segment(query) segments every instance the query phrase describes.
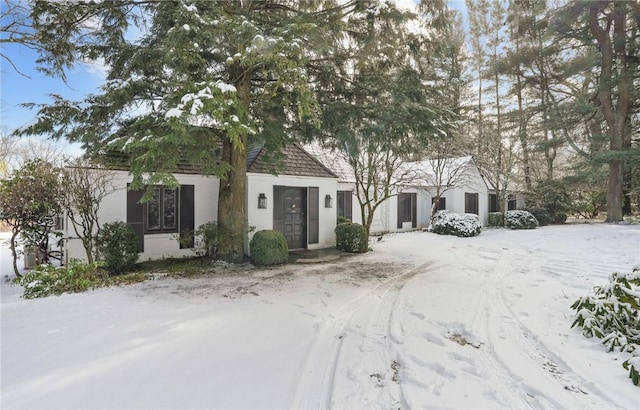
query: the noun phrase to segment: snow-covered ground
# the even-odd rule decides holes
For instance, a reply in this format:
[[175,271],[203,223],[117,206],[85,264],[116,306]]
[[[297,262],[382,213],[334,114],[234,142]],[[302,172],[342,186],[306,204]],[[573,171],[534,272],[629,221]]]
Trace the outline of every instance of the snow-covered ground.
[[[241,408],[245,409],[324,408],[404,408],[639,408],[640,390],[632,385],[621,365],[624,355],[607,353],[597,340],[584,338],[577,329],[569,329],[573,319],[570,303],[596,285],[607,283],[608,274],[640,265],[640,225],[578,225],[540,228],[532,231],[484,230],[479,237],[461,238],[418,232],[388,235],[372,243],[374,251],[321,265],[291,265],[270,269],[216,267],[216,273],[194,279],[166,277],[131,286],[32,300],[20,299],[21,287],[5,283],[1,284],[1,408],[96,409],[119,408],[152,409]],[[2,263],[3,274],[11,266]]]

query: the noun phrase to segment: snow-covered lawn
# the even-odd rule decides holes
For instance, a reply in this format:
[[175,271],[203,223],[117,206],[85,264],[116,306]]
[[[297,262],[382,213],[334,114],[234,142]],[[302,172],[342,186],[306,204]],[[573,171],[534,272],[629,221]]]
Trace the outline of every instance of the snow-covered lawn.
[[374,251],[321,265],[291,265],[270,269],[215,269],[219,273],[193,279],[162,278],[131,286],[25,301],[18,286],[1,283],[1,408],[97,409],[116,408],[155,409],[241,408],[245,409],[342,408],[639,408],[640,390],[632,385],[621,365],[624,355],[607,353],[597,340],[584,338],[578,329],[569,329],[573,319],[570,303],[606,281],[613,271],[627,272],[640,263],[640,225],[574,225],[515,231],[485,229],[479,237],[462,238],[419,232],[387,235],[372,244]]

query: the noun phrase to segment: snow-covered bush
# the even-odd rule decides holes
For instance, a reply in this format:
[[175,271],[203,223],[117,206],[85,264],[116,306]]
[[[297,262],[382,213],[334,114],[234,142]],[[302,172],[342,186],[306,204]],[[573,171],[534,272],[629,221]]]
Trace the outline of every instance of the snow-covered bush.
[[289,251],[286,239],[281,232],[273,230],[260,230],[255,233],[250,242],[250,247],[251,259],[254,264],[263,266],[272,265],[283,264],[288,261]]
[[335,229],[336,239],[336,248],[339,250],[352,253],[362,253],[368,251],[368,239],[365,227],[361,224],[348,222],[349,223],[341,223],[337,225]]
[[624,368],[629,370],[633,383],[638,386],[640,379],[640,318],[640,268],[634,268],[630,274],[621,274],[615,273],[610,276],[608,284],[595,287],[593,294],[582,297],[574,302],[571,308],[577,312],[572,327],[578,326],[582,328],[582,332],[585,337],[597,337],[607,346],[608,350],[632,353],[633,357],[623,363]]
[[452,235],[462,237],[471,237],[479,235],[481,231],[481,224],[478,215],[468,213],[462,214],[453,213],[447,210],[437,211],[432,220],[432,231],[435,233],[445,235]]
[[534,215],[527,211],[521,210],[513,210],[505,212],[505,217],[504,226],[510,229],[534,229],[539,225],[537,220]]

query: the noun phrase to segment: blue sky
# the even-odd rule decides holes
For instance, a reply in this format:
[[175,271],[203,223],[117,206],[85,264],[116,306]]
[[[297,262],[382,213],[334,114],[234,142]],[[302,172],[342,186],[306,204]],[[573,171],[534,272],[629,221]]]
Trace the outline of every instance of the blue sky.
[[[61,79],[46,76],[36,70],[36,64],[37,54],[28,48],[9,44],[11,45],[3,45],[3,53],[10,57],[14,64],[25,75],[19,74],[4,58],[0,62],[0,134],[7,135],[17,128],[31,123],[35,117],[38,109],[30,110],[19,106],[23,103],[47,103],[51,101],[50,94],[59,94],[71,100],[82,100],[86,94],[97,92],[104,79],[104,71],[90,66],[79,66],[67,75],[68,80],[66,85]],[[460,10],[465,10],[464,0],[448,0],[451,7]]]
[[46,76],[35,69],[36,65],[37,54],[28,48],[15,45],[3,46],[3,53],[7,55],[24,75],[19,73],[5,60],[0,61],[0,97],[1,101],[0,122],[0,133],[5,134],[10,133],[16,128],[32,122],[38,110],[31,110],[20,107],[20,104],[29,102],[40,103],[47,103],[51,101],[49,94],[60,94],[70,99],[82,99],[84,95],[94,92],[103,83],[104,73],[91,67],[80,66],[68,74],[68,85],[60,79]]

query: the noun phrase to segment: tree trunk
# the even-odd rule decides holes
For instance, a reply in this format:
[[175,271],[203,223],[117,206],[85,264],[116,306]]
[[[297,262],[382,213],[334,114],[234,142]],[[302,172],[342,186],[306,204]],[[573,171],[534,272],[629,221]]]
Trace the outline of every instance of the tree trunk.
[[10,247],[12,254],[12,264],[14,272],[17,278],[21,278],[22,276],[19,271],[17,265],[17,258],[16,243],[16,239],[19,233],[19,230],[15,229],[14,228],[10,241]]
[[[598,45],[602,59],[601,73],[599,83],[598,97],[607,126],[607,134],[609,138],[609,149],[612,154],[623,149],[623,133],[629,106],[630,92],[623,74],[618,78],[614,78],[613,74],[614,66],[614,44],[620,61],[618,64],[621,70],[625,69],[624,52],[625,35],[624,28],[625,18],[624,14],[625,4],[619,3],[614,3],[614,37],[612,41],[608,32],[600,26],[599,19],[600,14],[604,12],[604,6],[600,3],[593,2],[589,6],[590,15],[589,28]],[[607,193],[607,222],[617,222],[623,220],[622,207],[624,162],[615,157],[609,160],[609,175]],[[617,79],[618,91],[617,106],[614,106],[612,94]]]
[[[241,262],[244,257],[244,245],[246,238],[246,167],[248,135],[245,131],[236,142],[227,137],[223,142],[222,157],[223,161],[229,164],[231,169],[225,178],[220,178],[220,185],[218,205],[218,217],[217,221],[218,227],[219,242],[215,257],[229,262]],[[250,76],[245,73],[236,85],[238,95],[247,112],[249,111],[250,99]]]

